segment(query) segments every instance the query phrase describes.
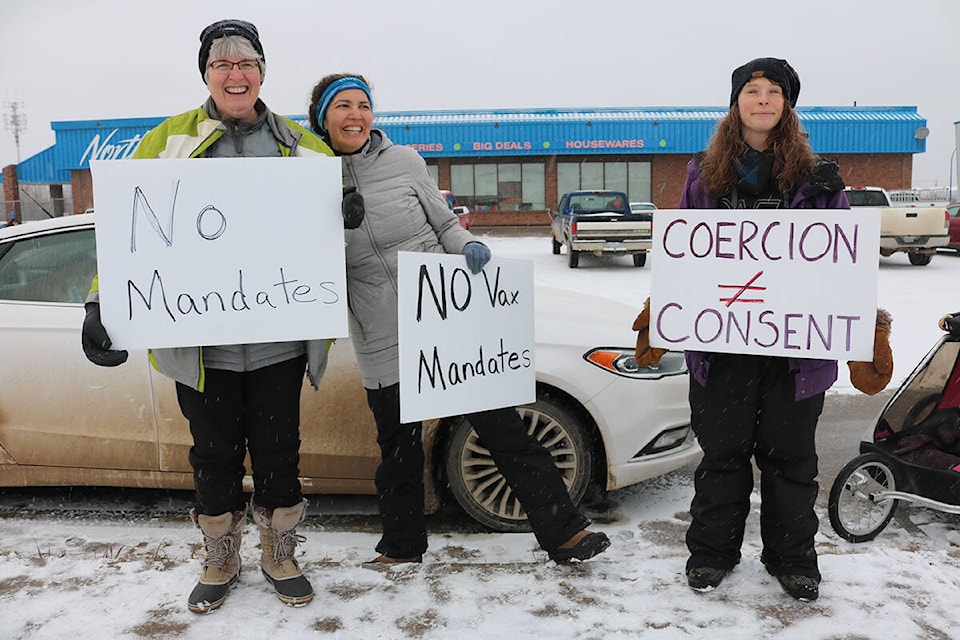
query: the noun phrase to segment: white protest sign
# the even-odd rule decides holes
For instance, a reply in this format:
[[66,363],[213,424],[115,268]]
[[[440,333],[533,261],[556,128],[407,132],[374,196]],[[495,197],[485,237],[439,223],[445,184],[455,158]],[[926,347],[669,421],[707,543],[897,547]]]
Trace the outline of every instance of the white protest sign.
[[463,255],[399,252],[398,257],[398,307],[401,420],[407,422],[474,412],[482,410],[535,402],[533,265],[531,261],[493,258],[477,275],[469,273]]
[[95,200],[99,287],[103,321],[116,349],[248,343],[340,337],[348,335],[340,163],[338,158],[235,158],[227,159],[159,159],[91,162]]
[[652,264],[650,345],[671,349],[845,360],[871,360],[877,305],[880,215],[876,209],[851,210],[659,210],[655,212]]

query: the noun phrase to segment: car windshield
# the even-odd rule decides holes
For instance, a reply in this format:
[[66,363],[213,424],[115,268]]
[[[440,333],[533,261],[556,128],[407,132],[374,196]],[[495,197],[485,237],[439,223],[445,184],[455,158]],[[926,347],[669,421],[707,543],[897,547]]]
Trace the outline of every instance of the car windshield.
[[846,192],[847,198],[851,206],[856,207],[883,207],[888,206],[886,199],[883,193],[879,191],[854,190]]
[[83,303],[96,270],[96,248],[94,231],[90,229],[58,234],[26,238],[16,241],[8,251],[4,252],[0,261],[0,299],[25,301]]
[[655,210],[656,206],[652,203],[644,202],[639,202],[637,203],[631,203],[630,206],[632,212],[645,211]]

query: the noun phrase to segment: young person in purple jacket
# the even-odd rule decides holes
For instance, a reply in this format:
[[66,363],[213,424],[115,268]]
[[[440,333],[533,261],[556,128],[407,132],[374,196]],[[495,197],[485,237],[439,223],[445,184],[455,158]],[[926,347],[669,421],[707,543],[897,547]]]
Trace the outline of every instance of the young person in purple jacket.
[[[685,355],[690,373],[691,425],[705,454],[695,473],[695,494],[691,506],[692,521],[685,537],[690,554],[685,571],[690,588],[709,592],[738,564],[753,484],[752,457],[760,470],[762,562],[789,595],[804,602],[817,599],[821,577],[813,541],[819,525],[813,508],[818,494],[815,432],[827,389],[837,380],[838,369],[836,361],[772,356],[687,351]],[[794,109],[800,89],[800,78],[786,60],[758,57],[733,71],[729,113],[720,122],[706,150],[691,159],[679,208],[728,209],[849,209],[837,165],[814,155]],[[874,362],[850,363],[851,377],[856,387],[871,394],[883,389],[893,371],[888,340],[889,315],[879,311]],[[648,348],[648,307],[633,325],[639,331],[637,360],[643,367],[658,360],[663,351]]]

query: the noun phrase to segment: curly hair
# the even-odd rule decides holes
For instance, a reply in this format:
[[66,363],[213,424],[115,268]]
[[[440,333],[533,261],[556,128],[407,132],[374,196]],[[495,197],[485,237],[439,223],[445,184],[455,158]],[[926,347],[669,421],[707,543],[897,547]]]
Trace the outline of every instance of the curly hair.
[[361,74],[351,73],[339,73],[337,74],[330,74],[322,78],[312,89],[308,114],[310,125],[313,131],[319,133],[321,132],[321,123],[317,121],[316,110],[319,104],[324,91],[329,85],[338,80],[344,78],[357,78],[364,82],[372,92],[373,88],[371,83],[364,78]]
[[[767,139],[774,156],[773,172],[780,194],[791,194],[814,174],[818,162],[803,130],[795,110],[785,101],[780,121],[768,134]],[[744,152],[747,146],[742,137],[743,124],[737,106],[733,105],[727,115],[718,122],[715,134],[711,139],[700,163],[700,177],[711,194],[718,197],[729,193],[739,178],[731,160]]]

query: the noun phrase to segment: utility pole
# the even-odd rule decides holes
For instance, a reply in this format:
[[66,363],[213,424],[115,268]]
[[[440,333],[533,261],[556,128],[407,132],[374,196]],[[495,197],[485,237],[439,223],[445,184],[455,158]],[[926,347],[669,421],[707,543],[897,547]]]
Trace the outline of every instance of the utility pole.
[[21,133],[25,133],[27,129],[27,121],[22,102],[14,101],[5,101],[4,123],[6,130],[12,132],[15,140],[17,155],[17,164],[19,164],[21,159],[20,154],[20,139]]

